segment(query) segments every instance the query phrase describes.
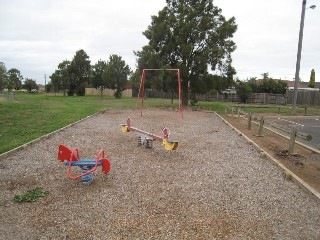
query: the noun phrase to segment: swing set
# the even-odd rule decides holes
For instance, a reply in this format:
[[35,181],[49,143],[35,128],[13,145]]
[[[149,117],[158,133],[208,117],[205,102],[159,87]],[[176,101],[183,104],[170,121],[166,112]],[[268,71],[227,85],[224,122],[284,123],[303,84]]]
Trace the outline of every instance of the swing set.
[[141,98],[140,111],[140,115],[142,116],[143,109],[144,105],[145,97],[145,85],[146,73],[152,71],[176,71],[178,83],[178,88],[179,110],[179,114],[182,120],[183,118],[182,99],[181,83],[180,70],[181,69],[143,69],[141,77],[139,90],[138,95],[136,102],[136,109],[138,109],[139,105],[139,101]]

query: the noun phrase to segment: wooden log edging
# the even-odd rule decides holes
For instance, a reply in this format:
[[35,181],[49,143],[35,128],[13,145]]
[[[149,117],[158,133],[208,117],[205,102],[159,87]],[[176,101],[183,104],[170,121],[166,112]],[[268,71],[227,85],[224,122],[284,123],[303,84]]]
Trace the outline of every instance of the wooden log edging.
[[218,114],[219,113],[214,112],[219,118],[234,130],[241,136],[243,136],[248,143],[252,145],[260,152],[262,156],[264,156],[272,163],[279,167],[283,172],[286,179],[291,180],[294,182],[302,189],[312,197],[319,201],[320,203],[320,193],[313,188],[294,173],[286,167],[280,162],[264,150],[257,144],[244,134],[223,118]]
[[1,154],[0,155],[0,161],[5,158],[14,153],[24,149],[29,146],[36,143],[41,141],[50,137],[54,134],[58,132],[62,131],[79,123],[85,120],[94,116],[105,112],[111,109],[105,109],[91,115],[85,117],[75,122],[65,126],[61,128],[47,134],[33,140],[15,148]]

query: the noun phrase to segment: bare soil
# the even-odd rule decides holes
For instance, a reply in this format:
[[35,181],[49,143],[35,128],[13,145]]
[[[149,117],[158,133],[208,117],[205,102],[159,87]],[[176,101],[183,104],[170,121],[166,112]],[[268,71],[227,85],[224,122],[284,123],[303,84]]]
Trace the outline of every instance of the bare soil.
[[320,193],[320,155],[317,153],[302,146],[295,143],[293,155],[288,153],[289,144],[289,140],[285,138],[266,129],[263,130],[263,136],[258,136],[258,125],[254,124],[251,125],[251,130],[248,130],[248,121],[245,117],[240,117],[224,116],[224,119],[228,121],[231,125],[240,131],[261,147],[265,151],[286,166],[290,170],[298,176],[316,190]]

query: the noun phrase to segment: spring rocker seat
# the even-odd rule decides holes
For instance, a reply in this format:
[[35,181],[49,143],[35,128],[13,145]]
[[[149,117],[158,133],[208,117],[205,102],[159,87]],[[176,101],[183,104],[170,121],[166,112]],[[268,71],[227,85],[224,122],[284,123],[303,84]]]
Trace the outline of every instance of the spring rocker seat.
[[[82,178],[82,182],[85,184],[92,182],[93,182],[93,172],[96,171],[97,167],[100,166],[102,167],[102,172],[107,175],[110,170],[111,166],[110,161],[106,158],[105,157],[104,150],[100,150],[97,155],[97,159],[83,159],[79,157],[79,152],[77,148],[75,148],[72,150],[60,143],[59,148],[58,155],[58,159],[60,162],[64,162],[65,165],[68,166],[68,171],[67,173],[69,178],[74,180],[80,178]],[[79,167],[81,170],[79,175],[73,176],[71,173],[71,168],[74,166]]]

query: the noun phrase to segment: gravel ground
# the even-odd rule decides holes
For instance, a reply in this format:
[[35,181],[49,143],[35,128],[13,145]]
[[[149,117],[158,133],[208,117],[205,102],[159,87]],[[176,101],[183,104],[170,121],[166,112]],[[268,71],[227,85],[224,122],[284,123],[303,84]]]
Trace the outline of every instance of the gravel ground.
[[[128,110],[110,110],[87,119],[73,126],[53,134],[49,137],[9,156],[0,161],[0,185],[1,189],[0,204],[0,239],[320,239],[320,204],[292,182],[284,179],[280,170],[260,155],[257,151],[213,113],[185,111],[183,121],[179,120],[178,113],[172,111],[154,110],[145,110],[143,118]],[[83,185],[81,180],[72,180],[67,177],[67,168],[57,160],[58,144],[63,143],[72,148],[77,147],[82,157],[94,158],[100,149],[104,149],[112,165],[110,173],[106,176],[99,169],[92,184]],[[172,138],[180,143],[176,151],[166,151],[160,142],[154,142],[154,149],[148,149],[137,146],[137,136],[134,132],[122,133],[119,125],[131,114],[133,126],[161,136],[161,129],[165,126],[171,130]],[[16,203],[12,201],[13,197],[36,187],[43,187],[50,194],[32,203]]]

